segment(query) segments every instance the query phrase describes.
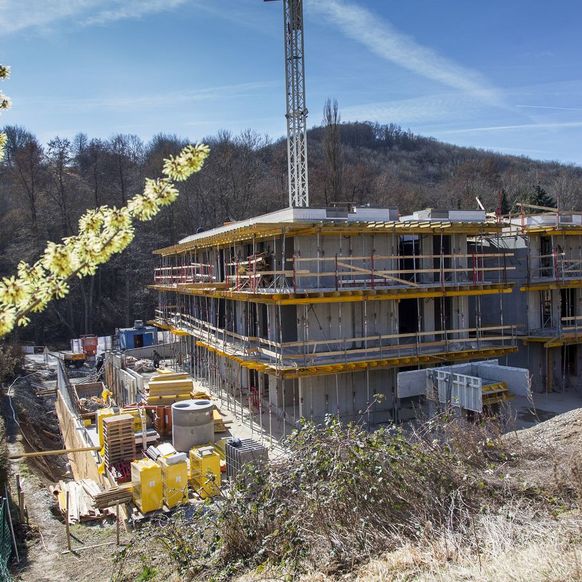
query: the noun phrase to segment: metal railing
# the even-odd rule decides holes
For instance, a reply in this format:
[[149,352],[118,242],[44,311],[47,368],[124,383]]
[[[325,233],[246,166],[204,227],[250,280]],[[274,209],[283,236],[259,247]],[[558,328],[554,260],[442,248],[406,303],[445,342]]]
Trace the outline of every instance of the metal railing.
[[304,257],[298,254],[286,259],[286,269],[273,269],[273,257],[264,253],[256,254],[224,264],[224,282],[217,279],[213,265],[197,263],[185,266],[155,268],[154,279],[156,284],[176,286],[202,283],[217,284],[226,284],[226,290],[253,293],[272,290],[288,292],[307,291],[314,289],[342,290],[357,289],[372,289],[433,286],[442,287],[460,285],[467,286],[507,282],[507,272],[516,268],[507,264],[507,257],[513,256],[512,252],[440,254],[347,256],[339,254],[327,257]]
[[288,366],[311,365],[346,362],[370,359],[382,359],[491,348],[512,347],[516,345],[516,326],[509,325],[422,331],[410,333],[394,333],[363,336],[325,339],[310,339],[287,342],[279,342],[260,337],[244,335],[218,327],[190,315],[178,312],[164,314],[159,310],[156,315],[160,322],[185,331],[211,347],[216,348],[231,356],[251,359],[262,363]]
[[582,259],[576,259],[568,257],[565,252],[558,252],[556,249],[553,253],[539,256],[539,265],[531,269],[530,279],[563,280],[582,279]]

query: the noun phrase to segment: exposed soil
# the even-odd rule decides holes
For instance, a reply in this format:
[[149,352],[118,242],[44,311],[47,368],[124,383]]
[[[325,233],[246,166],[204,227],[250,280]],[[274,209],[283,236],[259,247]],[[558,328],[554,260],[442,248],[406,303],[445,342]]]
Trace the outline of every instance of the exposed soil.
[[523,487],[548,488],[550,484],[560,488],[575,489],[582,488],[582,467],[580,455],[582,448],[582,407],[553,417],[530,428],[505,434],[502,439],[519,458],[519,463],[515,464],[510,463],[508,467],[508,474],[516,481],[521,483]]
[[[68,553],[65,525],[49,487],[60,479],[72,478],[68,471],[66,456],[53,456],[33,459],[14,459],[10,461],[10,480],[12,492],[16,490],[15,483],[16,475],[20,475],[28,517],[28,526],[21,527],[18,531],[20,563],[14,564],[13,573],[17,580],[36,582],[58,582],[91,580],[95,582],[111,580],[113,568],[112,556],[116,550],[115,544],[104,545],[94,548]],[[62,448],[57,419],[54,410],[54,396],[40,396],[36,393],[54,387],[54,381],[35,378],[19,381],[15,386],[11,405],[9,396],[5,396],[2,403],[2,411],[5,417],[9,454],[13,455],[32,450],[46,450]],[[115,524],[104,522],[93,525],[72,525],[71,529],[73,549],[114,541],[116,536]]]

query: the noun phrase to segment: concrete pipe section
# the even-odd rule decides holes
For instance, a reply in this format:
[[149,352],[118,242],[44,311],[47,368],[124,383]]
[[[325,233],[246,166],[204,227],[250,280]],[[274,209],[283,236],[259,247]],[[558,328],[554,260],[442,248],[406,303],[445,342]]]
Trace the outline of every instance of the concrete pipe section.
[[172,440],[174,448],[178,451],[183,452],[187,452],[193,447],[197,445],[202,445],[214,442],[214,426],[213,413],[214,405],[210,400],[202,399],[200,400],[188,400],[177,402],[172,405]]

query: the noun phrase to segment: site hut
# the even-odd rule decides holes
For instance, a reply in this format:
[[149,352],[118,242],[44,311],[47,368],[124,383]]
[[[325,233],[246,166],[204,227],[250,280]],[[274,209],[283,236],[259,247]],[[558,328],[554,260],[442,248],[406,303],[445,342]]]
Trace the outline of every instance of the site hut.
[[522,339],[520,350],[510,358],[511,364],[529,367],[532,373],[532,389],[536,391],[559,391],[578,387],[577,376],[582,364],[579,346],[582,341],[582,238],[582,212],[555,211],[536,214],[525,214],[511,219],[510,227],[506,229],[501,243],[515,252],[517,269],[517,290],[505,299],[506,312],[512,313]]
[[[397,400],[395,387],[397,370],[504,355],[516,349],[511,327],[497,323],[484,329],[470,312],[469,297],[510,291],[511,287],[503,279],[504,267],[490,264],[499,258],[486,256],[475,240],[500,234],[501,225],[487,221],[484,212],[426,210],[400,219],[396,210],[368,208],[290,208],[191,235],[175,245],[155,251],[161,259],[152,287],[160,293],[155,325],[186,335],[192,374],[222,397],[271,410],[292,426],[301,417],[320,421],[329,413],[347,420],[360,419],[363,412],[371,425],[405,418],[411,414],[411,399]],[[485,273],[498,272],[498,282],[486,282]]]

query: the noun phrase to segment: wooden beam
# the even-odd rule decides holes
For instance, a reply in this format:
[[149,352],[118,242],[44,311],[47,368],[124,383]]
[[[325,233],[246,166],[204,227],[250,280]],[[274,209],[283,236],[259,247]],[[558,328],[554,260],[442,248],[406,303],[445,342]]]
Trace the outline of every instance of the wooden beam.
[[7,458],[12,459],[26,458],[59,455],[62,455],[70,453],[95,451],[96,452],[101,450],[101,447],[81,447],[83,448],[63,449],[44,451],[40,451],[21,453],[11,455]]

